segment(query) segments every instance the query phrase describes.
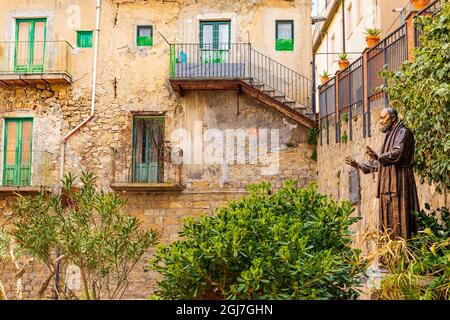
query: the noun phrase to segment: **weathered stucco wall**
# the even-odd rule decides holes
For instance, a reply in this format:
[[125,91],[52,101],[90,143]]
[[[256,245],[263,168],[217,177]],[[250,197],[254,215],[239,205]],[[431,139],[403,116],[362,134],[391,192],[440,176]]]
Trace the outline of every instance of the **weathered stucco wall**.
[[[232,18],[232,41],[241,42],[251,41],[254,48],[309,78],[311,57],[310,38],[310,2],[305,0],[235,1],[172,1],[140,0],[132,1],[102,0],[99,49],[96,114],[92,120],[66,142],[64,172],[77,174],[88,169],[97,175],[100,188],[111,192],[112,164],[111,148],[118,150],[128,150],[132,143],[132,112],[165,112],[165,138],[175,144],[171,136],[173,130],[182,128],[193,132],[200,127],[202,133],[212,129],[226,135],[226,130],[240,130],[248,136],[259,134],[261,129],[276,130],[274,134],[279,136],[279,144],[269,146],[258,149],[258,162],[251,162],[248,154],[245,163],[195,163],[183,165],[181,180],[185,188],[182,192],[156,193],[121,193],[128,200],[127,211],[141,219],[146,227],[162,231],[162,243],[176,238],[183,217],[210,213],[230,200],[242,197],[248,184],[263,181],[271,181],[277,189],[284,179],[296,178],[302,187],[316,179],[316,164],[311,160],[312,148],[306,144],[307,130],[245,95],[240,96],[238,114],[236,92],[226,91],[204,92],[187,92],[183,98],[172,91],[169,84],[169,46],[162,36],[172,42],[198,42],[199,19]],[[70,68],[74,81],[72,85],[7,86],[0,83],[0,118],[22,115],[32,116],[34,120],[33,135],[33,150],[46,150],[52,153],[52,166],[51,177],[53,192],[57,192],[60,176],[61,142],[63,137],[89,116],[93,48],[76,48],[76,30],[93,30],[95,26],[95,1],[75,0],[18,0],[13,2],[0,1],[0,41],[11,40],[14,34],[14,19],[18,17],[48,17],[47,40],[67,40],[74,48]],[[151,292],[158,275],[143,272],[144,258],[134,270],[126,298],[146,298]],[[275,52],[275,19],[293,19],[295,23],[295,49],[291,52]],[[26,270],[24,281],[25,298],[33,298],[37,288],[46,275],[41,266],[34,264]],[[136,47],[136,25],[153,24],[154,44],[150,48]],[[0,194],[0,225],[10,216],[13,194]],[[0,274],[10,294],[13,289],[13,270],[10,265]],[[1,136],[5,126],[0,124]],[[193,159],[199,156],[192,152]]]
[[[354,116],[352,121],[353,129],[353,142],[348,139],[347,143],[335,143],[335,130],[334,121],[330,121],[329,133],[329,145],[326,141],[326,129],[323,129],[323,142],[318,148],[318,160],[317,164],[319,189],[322,193],[327,194],[338,200],[349,200],[349,172],[355,170],[345,164],[345,157],[350,156],[360,163],[368,160],[364,154],[366,146],[370,146],[377,152],[380,150],[384,137],[380,131],[378,123],[381,110],[381,105],[371,112],[372,116],[371,137],[363,138],[362,123],[362,119],[361,114]],[[365,251],[370,250],[367,243],[362,241],[365,233],[371,229],[378,228],[379,211],[379,203],[376,197],[377,173],[364,175],[361,171],[359,175],[360,200],[358,204],[355,204],[355,215],[362,217],[353,230],[355,233],[355,244]],[[420,184],[419,178],[416,175],[416,183],[418,191],[420,205],[423,209],[425,203],[429,203],[434,208],[445,206],[445,202],[444,195],[437,193],[434,187],[426,184]],[[345,130],[349,137],[349,124],[342,121],[341,131],[342,135]]]

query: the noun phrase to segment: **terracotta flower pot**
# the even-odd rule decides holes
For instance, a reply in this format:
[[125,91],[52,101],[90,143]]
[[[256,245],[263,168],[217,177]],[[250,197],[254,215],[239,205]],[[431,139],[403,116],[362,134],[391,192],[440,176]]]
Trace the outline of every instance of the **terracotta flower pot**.
[[339,60],[338,63],[341,71],[348,67],[350,63],[350,61],[348,60]]
[[381,39],[380,36],[367,36],[366,38],[367,46],[370,48],[374,47],[376,45],[380,42]]
[[328,82],[330,78],[328,76],[326,77],[322,76],[321,79],[321,84],[323,85]]
[[419,11],[423,10],[425,8],[430,4],[430,0],[410,0],[410,1],[414,8],[414,10]]

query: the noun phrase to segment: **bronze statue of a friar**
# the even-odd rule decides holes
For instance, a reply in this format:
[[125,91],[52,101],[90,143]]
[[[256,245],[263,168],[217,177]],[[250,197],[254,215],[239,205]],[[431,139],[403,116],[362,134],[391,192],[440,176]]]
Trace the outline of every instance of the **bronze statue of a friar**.
[[409,239],[413,234],[417,232],[417,224],[413,211],[419,210],[419,205],[416,185],[413,172],[414,150],[414,138],[412,133],[399,118],[396,110],[392,108],[384,108],[381,113],[379,124],[381,125],[381,131],[385,134],[385,138],[379,154],[376,154],[370,147],[366,147],[366,153],[370,160],[364,163],[359,163],[350,157],[346,157],[346,163],[355,168],[360,170],[365,174],[378,171],[377,194],[380,204],[380,228],[391,233],[391,237],[400,237],[404,239]]

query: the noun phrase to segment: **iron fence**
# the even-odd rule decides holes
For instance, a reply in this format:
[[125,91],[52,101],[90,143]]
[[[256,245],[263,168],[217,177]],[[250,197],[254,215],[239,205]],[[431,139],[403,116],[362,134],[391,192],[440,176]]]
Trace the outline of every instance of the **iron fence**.
[[147,184],[171,183],[181,185],[181,176],[183,152],[179,149],[173,148],[166,142],[161,149],[155,151],[156,157],[149,157],[144,155],[149,161],[141,161],[141,155],[144,151],[137,151],[131,147],[119,149],[111,148],[112,161],[111,166],[111,183]]
[[[363,82],[363,60],[361,56],[339,74],[338,93],[338,125],[346,117],[349,125],[349,139],[352,140],[353,134],[352,121],[353,116],[363,112],[364,87]],[[340,124],[335,128],[338,131],[336,136],[339,138],[341,134],[340,131]]]
[[51,187],[52,157],[53,154],[47,151],[34,151],[17,149],[11,150],[6,150],[0,150],[0,158],[2,163],[0,167],[2,172],[1,184],[2,186],[25,187]]
[[399,70],[404,62],[408,60],[407,27],[406,25],[402,25],[385,38],[377,45],[367,52],[367,91],[368,101],[366,113],[367,136],[371,136],[371,120],[370,111],[378,107],[388,105],[388,98],[381,89],[386,85],[386,80],[378,74],[383,70],[390,70],[392,71]]
[[322,86],[321,85],[319,95],[320,105],[320,140],[321,146],[323,143],[323,129],[326,129],[326,143],[329,144],[330,140],[329,132],[330,122],[335,122],[336,120],[335,113],[336,109],[336,78],[332,78],[332,79]]

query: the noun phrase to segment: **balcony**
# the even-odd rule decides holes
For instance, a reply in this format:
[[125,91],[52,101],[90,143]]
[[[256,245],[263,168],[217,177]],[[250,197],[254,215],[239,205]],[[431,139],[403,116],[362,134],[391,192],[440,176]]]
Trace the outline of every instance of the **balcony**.
[[4,150],[0,151],[1,173],[0,193],[10,193],[17,192],[21,193],[38,192],[43,188],[45,190],[49,190],[51,183],[52,161],[52,153],[45,151],[26,151],[18,149],[20,150]]
[[166,144],[161,151],[157,150],[149,153],[133,150],[130,148],[123,150],[119,150],[111,148],[111,173],[110,188],[116,191],[129,192],[143,192],[148,193],[155,192],[182,191],[182,186],[181,181],[182,159],[183,155],[181,150],[175,150]]
[[43,42],[0,42],[0,83],[8,85],[24,85],[47,84],[71,84],[73,80],[70,70],[73,48],[67,41],[45,41]]
[[315,123],[314,114],[312,110],[312,84],[311,80],[252,48],[250,43],[219,43],[214,45],[200,44],[170,44],[170,82],[173,90],[179,92],[182,97],[187,90],[233,90],[240,94],[245,93],[262,103],[301,124],[309,128],[314,127]]

